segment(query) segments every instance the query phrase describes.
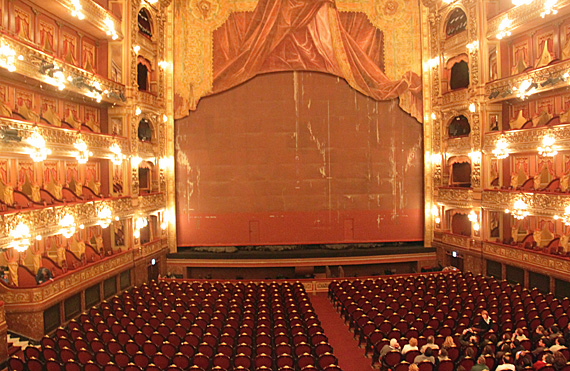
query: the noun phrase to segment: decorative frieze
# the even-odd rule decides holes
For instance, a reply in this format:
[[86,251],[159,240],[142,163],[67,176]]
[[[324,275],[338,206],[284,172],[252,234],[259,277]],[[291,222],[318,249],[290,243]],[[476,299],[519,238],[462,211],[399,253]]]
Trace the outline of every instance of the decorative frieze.
[[455,246],[462,247],[466,249],[470,248],[471,241],[470,237],[453,234],[447,233],[443,233],[442,235],[441,242],[447,244]]
[[446,153],[447,151],[448,156],[461,154],[466,155],[471,151],[471,141],[469,136],[464,137],[456,138],[449,138],[447,141],[447,148]]
[[551,217],[555,215],[563,212],[566,206],[570,205],[570,195],[537,193],[526,193],[518,191],[504,191],[484,190],[482,193],[482,207],[489,210],[495,210],[500,211],[512,208],[515,201],[522,198],[526,204],[530,213],[534,215],[545,216]]
[[443,187],[438,189],[437,199],[438,203],[445,204],[452,207],[467,208],[473,207],[473,192],[471,189],[449,188],[445,188]]
[[[519,152],[536,151],[538,146],[541,145],[545,131],[546,130],[542,127],[528,129],[507,131],[503,132],[499,132],[487,133],[484,138],[484,151],[487,153],[491,153],[500,137],[504,137],[509,144],[509,152],[514,153]],[[570,146],[570,124],[563,125],[558,125],[550,127],[548,134],[553,136],[556,141],[556,144],[562,146]]]

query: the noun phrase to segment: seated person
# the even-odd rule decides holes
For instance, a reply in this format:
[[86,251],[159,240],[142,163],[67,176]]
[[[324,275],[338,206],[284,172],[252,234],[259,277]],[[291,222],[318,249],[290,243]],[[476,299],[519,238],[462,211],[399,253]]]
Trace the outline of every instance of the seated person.
[[537,356],[541,353],[546,350],[549,350],[549,343],[548,338],[544,337],[538,340],[538,343],[535,349],[531,352],[534,358],[536,359]]
[[428,336],[427,341],[427,342],[420,350],[420,352],[425,354],[427,348],[430,348],[439,350],[439,347],[436,343],[435,345],[435,340],[434,336]]
[[554,345],[553,345],[548,349],[553,353],[558,351],[561,349],[566,349],[566,343],[564,338],[560,336],[554,339]]
[[408,344],[405,344],[401,351],[404,356],[408,351],[415,350],[419,350],[417,344],[417,339],[413,337],[410,339]]
[[542,359],[539,360],[532,365],[534,366],[532,366],[535,371],[537,371],[548,364],[553,364],[554,360],[553,356],[550,354],[543,354]]
[[442,348],[439,352],[438,357],[439,362],[447,360],[450,360],[448,353],[446,348]]
[[482,356],[481,356],[477,359],[477,363],[471,368],[471,371],[478,371],[489,370],[489,368],[486,364],[485,358]]
[[433,364],[435,364],[435,357],[433,357],[433,350],[431,347],[427,347],[426,349],[425,347],[425,352],[415,357],[414,362],[414,364],[418,364],[422,362],[423,361],[429,361]]
[[392,351],[400,351],[400,347],[398,341],[394,338],[393,337],[390,341],[390,343],[386,345],[382,348],[380,352],[379,357],[381,359],[387,354]]
[[483,310],[481,313],[481,317],[478,324],[474,329],[477,333],[482,334],[484,334],[490,331],[492,331],[492,321],[487,310]]
[[505,370],[515,371],[516,369],[515,365],[511,363],[510,362],[510,358],[507,356],[503,356],[501,362],[501,364],[496,367],[495,371],[507,371]]
[[523,329],[522,328],[518,328],[514,331],[516,332],[513,334],[512,340],[516,340],[514,339],[521,341],[526,340],[528,339],[524,333]]
[[42,267],[40,268],[39,268],[35,278],[38,285],[43,283],[51,279],[53,279],[53,275],[51,271],[47,268],[46,267]]

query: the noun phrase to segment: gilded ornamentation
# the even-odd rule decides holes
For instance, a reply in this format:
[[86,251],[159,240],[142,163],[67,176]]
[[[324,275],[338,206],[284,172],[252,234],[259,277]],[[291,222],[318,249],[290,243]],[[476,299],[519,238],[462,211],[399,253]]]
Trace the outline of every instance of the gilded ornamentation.
[[464,248],[469,249],[471,240],[470,237],[452,234],[444,233],[443,232],[441,241],[444,243],[455,246],[463,247]]
[[[524,193],[525,202],[528,206],[529,211],[534,215],[553,216],[560,213],[570,202],[570,196],[568,195],[545,194],[539,193]],[[502,210],[511,208],[515,201],[521,197],[521,192],[506,192],[490,190],[484,190],[482,193],[482,207],[491,210]]]
[[[497,142],[502,135],[509,143],[509,151],[513,153],[529,151],[536,151],[536,148],[541,144],[544,133],[544,128],[539,127],[530,129],[506,131],[502,133],[498,132],[485,134],[483,148],[485,152],[490,153],[495,147]],[[551,128],[549,133],[556,139],[557,145],[565,146],[570,145],[570,125],[566,124],[564,125],[557,125]]]
[[472,207],[473,201],[473,191],[469,189],[445,188],[438,188],[437,201],[443,203],[449,205],[453,207],[464,207],[468,208]]

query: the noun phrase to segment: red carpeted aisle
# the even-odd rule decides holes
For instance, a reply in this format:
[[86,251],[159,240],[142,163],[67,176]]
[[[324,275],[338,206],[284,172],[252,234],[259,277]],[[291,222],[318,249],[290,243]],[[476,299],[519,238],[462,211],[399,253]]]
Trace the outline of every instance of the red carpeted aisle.
[[327,297],[327,293],[321,293],[310,297],[312,304],[332,347],[335,355],[339,361],[339,366],[345,371],[367,371],[374,370],[371,366],[371,359],[364,356],[364,349],[358,346],[358,341],[353,338],[353,333],[349,331],[348,327],[340,316],[336,311]]

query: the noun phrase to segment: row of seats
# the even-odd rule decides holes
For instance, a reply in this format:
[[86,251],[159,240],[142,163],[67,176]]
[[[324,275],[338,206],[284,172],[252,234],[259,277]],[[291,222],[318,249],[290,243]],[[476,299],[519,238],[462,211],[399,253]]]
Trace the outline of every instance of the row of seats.
[[301,283],[282,283],[260,284],[193,282],[173,280],[165,280],[136,287],[90,309],[64,327],[57,329],[54,336],[42,338],[41,349],[25,351],[25,368],[23,360],[10,359],[10,369],[19,371],[44,369],[69,371],[99,369],[166,369],[171,368],[199,370],[254,370],[339,371],[338,362]]

